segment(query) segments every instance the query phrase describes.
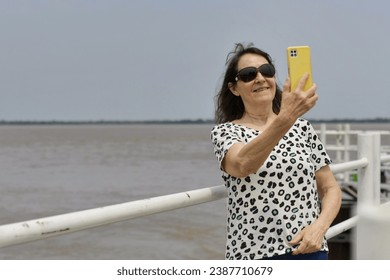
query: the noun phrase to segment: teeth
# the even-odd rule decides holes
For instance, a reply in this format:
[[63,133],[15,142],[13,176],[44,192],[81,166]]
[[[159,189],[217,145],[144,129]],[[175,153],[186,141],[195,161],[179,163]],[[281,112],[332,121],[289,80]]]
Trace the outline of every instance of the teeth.
[[260,92],[265,90],[269,88],[266,87],[261,87],[263,88],[259,88],[254,91],[255,92]]

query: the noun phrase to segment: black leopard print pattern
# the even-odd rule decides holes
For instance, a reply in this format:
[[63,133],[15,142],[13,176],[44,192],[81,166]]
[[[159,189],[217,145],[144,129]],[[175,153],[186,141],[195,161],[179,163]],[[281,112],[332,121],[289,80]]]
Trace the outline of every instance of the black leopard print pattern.
[[[320,205],[315,178],[315,172],[323,166],[331,163],[330,159],[311,124],[303,119],[298,119],[292,127],[275,147],[261,168],[255,173],[243,178],[238,178],[231,176],[222,170],[222,177],[228,190],[226,259],[258,259],[291,252],[293,248],[289,243],[297,233],[316,219],[320,212]],[[211,130],[211,138],[217,160],[221,163],[229,148],[237,142],[247,143],[262,132],[243,126],[229,122],[217,125]],[[324,238],[321,250],[328,250],[327,243]]]

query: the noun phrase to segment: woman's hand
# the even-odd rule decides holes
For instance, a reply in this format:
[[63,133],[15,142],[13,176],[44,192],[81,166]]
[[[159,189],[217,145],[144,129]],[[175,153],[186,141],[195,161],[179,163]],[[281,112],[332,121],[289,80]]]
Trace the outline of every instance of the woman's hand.
[[326,230],[322,227],[315,223],[311,224],[313,225],[309,225],[296,235],[290,243],[293,246],[299,245],[292,253],[294,255],[311,253],[319,251],[321,249],[322,243]]
[[286,80],[283,86],[283,90],[281,108],[279,115],[289,118],[293,121],[300,117],[314,107],[318,98],[316,92],[317,88],[316,83],[306,91],[303,90],[306,83],[309,77],[309,74],[306,74],[301,77],[295,90],[291,91],[291,83],[289,79]]

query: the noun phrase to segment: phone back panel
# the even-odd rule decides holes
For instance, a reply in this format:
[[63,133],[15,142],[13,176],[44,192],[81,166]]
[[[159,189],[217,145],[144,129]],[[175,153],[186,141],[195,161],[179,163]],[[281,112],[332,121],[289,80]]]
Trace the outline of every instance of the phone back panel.
[[306,83],[304,89],[305,91],[313,85],[312,74],[311,62],[310,51],[310,47],[306,46],[293,46],[287,48],[287,52],[288,70],[289,76],[291,83],[291,90],[295,89],[299,80],[305,73],[309,73],[309,78]]

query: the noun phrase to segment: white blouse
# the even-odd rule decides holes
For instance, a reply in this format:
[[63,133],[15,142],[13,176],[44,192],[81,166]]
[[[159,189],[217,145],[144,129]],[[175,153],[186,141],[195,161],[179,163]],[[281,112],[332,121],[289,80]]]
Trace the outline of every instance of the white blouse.
[[[296,122],[275,147],[267,159],[257,172],[243,178],[234,177],[222,170],[222,176],[228,189],[226,259],[258,259],[291,252],[293,248],[289,243],[297,233],[317,219],[320,212],[320,204],[315,177],[315,172],[323,166],[332,163],[315,131],[311,124],[303,119],[298,119]],[[215,154],[220,164],[230,147],[237,142],[248,143],[262,132],[244,126],[229,122],[217,125],[210,131]],[[328,251],[327,242],[324,238],[321,250]]]

